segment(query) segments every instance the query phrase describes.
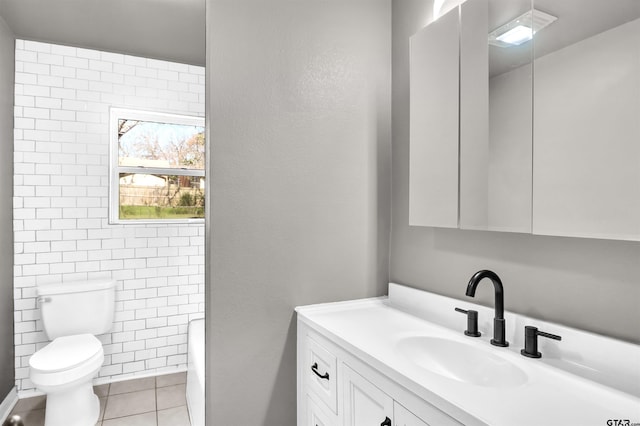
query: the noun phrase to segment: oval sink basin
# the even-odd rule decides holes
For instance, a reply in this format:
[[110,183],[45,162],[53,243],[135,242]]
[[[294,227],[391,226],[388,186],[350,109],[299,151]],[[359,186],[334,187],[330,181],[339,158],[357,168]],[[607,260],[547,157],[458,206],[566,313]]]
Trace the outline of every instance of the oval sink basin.
[[460,382],[474,384],[480,386],[501,388],[518,386],[524,384],[527,380],[527,376],[524,371],[509,361],[493,353],[462,342],[441,338],[425,336],[414,336],[401,339],[397,343],[398,350],[412,362],[422,368],[446,378]]

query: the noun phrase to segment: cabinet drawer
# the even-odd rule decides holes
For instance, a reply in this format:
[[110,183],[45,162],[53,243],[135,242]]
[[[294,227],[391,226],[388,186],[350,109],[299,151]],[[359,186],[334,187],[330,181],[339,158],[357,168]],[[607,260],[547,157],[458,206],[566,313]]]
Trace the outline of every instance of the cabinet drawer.
[[[394,414],[395,426],[430,426],[425,422],[419,418],[404,407],[396,402],[394,402]],[[438,424],[437,422],[433,424]]]
[[314,393],[333,413],[337,414],[337,361],[336,356],[309,336],[306,336],[306,348],[305,365],[301,366],[305,381],[305,386],[307,390]]
[[335,416],[328,415],[308,394],[306,403],[307,405],[307,421],[304,426],[336,426]]

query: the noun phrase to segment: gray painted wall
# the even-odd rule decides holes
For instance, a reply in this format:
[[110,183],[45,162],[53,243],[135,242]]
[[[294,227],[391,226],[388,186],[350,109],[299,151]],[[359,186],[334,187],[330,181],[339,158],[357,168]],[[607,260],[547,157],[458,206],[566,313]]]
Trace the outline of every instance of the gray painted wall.
[[209,126],[208,200],[207,297],[208,424],[261,425],[296,425],[295,305],[368,297],[386,292],[388,277],[388,240],[390,221],[390,173],[391,3],[387,0],[276,0],[268,1],[209,0],[207,4],[208,25],[207,102]]
[[[464,291],[469,278],[476,270],[488,268],[498,273],[505,284],[505,309],[531,316],[635,342],[640,344],[640,309],[640,244],[631,242],[526,235],[491,232],[452,230],[408,226],[409,104],[409,37],[431,20],[431,0],[393,0],[393,152],[393,187],[390,280],[456,298],[465,299]],[[482,284],[475,297],[482,304],[493,306],[493,292],[491,284]]]
[[15,53],[15,38],[5,22],[0,16],[0,188],[0,242],[0,403],[14,386],[13,289],[13,205],[12,201],[13,193],[13,116]]

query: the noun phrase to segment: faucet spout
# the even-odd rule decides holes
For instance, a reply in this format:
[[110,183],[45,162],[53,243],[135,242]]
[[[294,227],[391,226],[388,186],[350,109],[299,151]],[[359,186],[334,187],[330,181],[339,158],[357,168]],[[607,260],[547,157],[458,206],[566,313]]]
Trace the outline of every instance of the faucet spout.
[[497,274],[489,270],[481,270],[474,274],[471,278],[467,286],[466,295],[474,298],[476,289],[481,280],[488,277],[494,285],[495,297],[495,318],[500,319],[504,319],[504,295],[503,284]]
[[509,345],[505,338],[504,300],[504,292],[502,283],[497,274],[489,270],[482,270],[475,273],[471,278],[468,283],[466,291],[466,295],[470,297],[474,297],[478,284],[485,278],[490,279],[494,286],[495,300],[494,304],[495,308],[494,323],[494,339],[490,340],[493,345],[505,347]]

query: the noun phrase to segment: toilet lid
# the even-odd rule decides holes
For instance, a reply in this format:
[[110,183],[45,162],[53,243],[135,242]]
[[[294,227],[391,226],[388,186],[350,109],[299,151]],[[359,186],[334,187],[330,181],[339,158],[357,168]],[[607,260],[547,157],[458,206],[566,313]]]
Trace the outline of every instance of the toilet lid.
[[49,344],[42,349],[38,351],[30,358],[29,363],[31,368],[44,372],[56,372],[71,369],[80,364],[88,360],[102,350],[102,344],[93,334],[82,334],[56,338]]

